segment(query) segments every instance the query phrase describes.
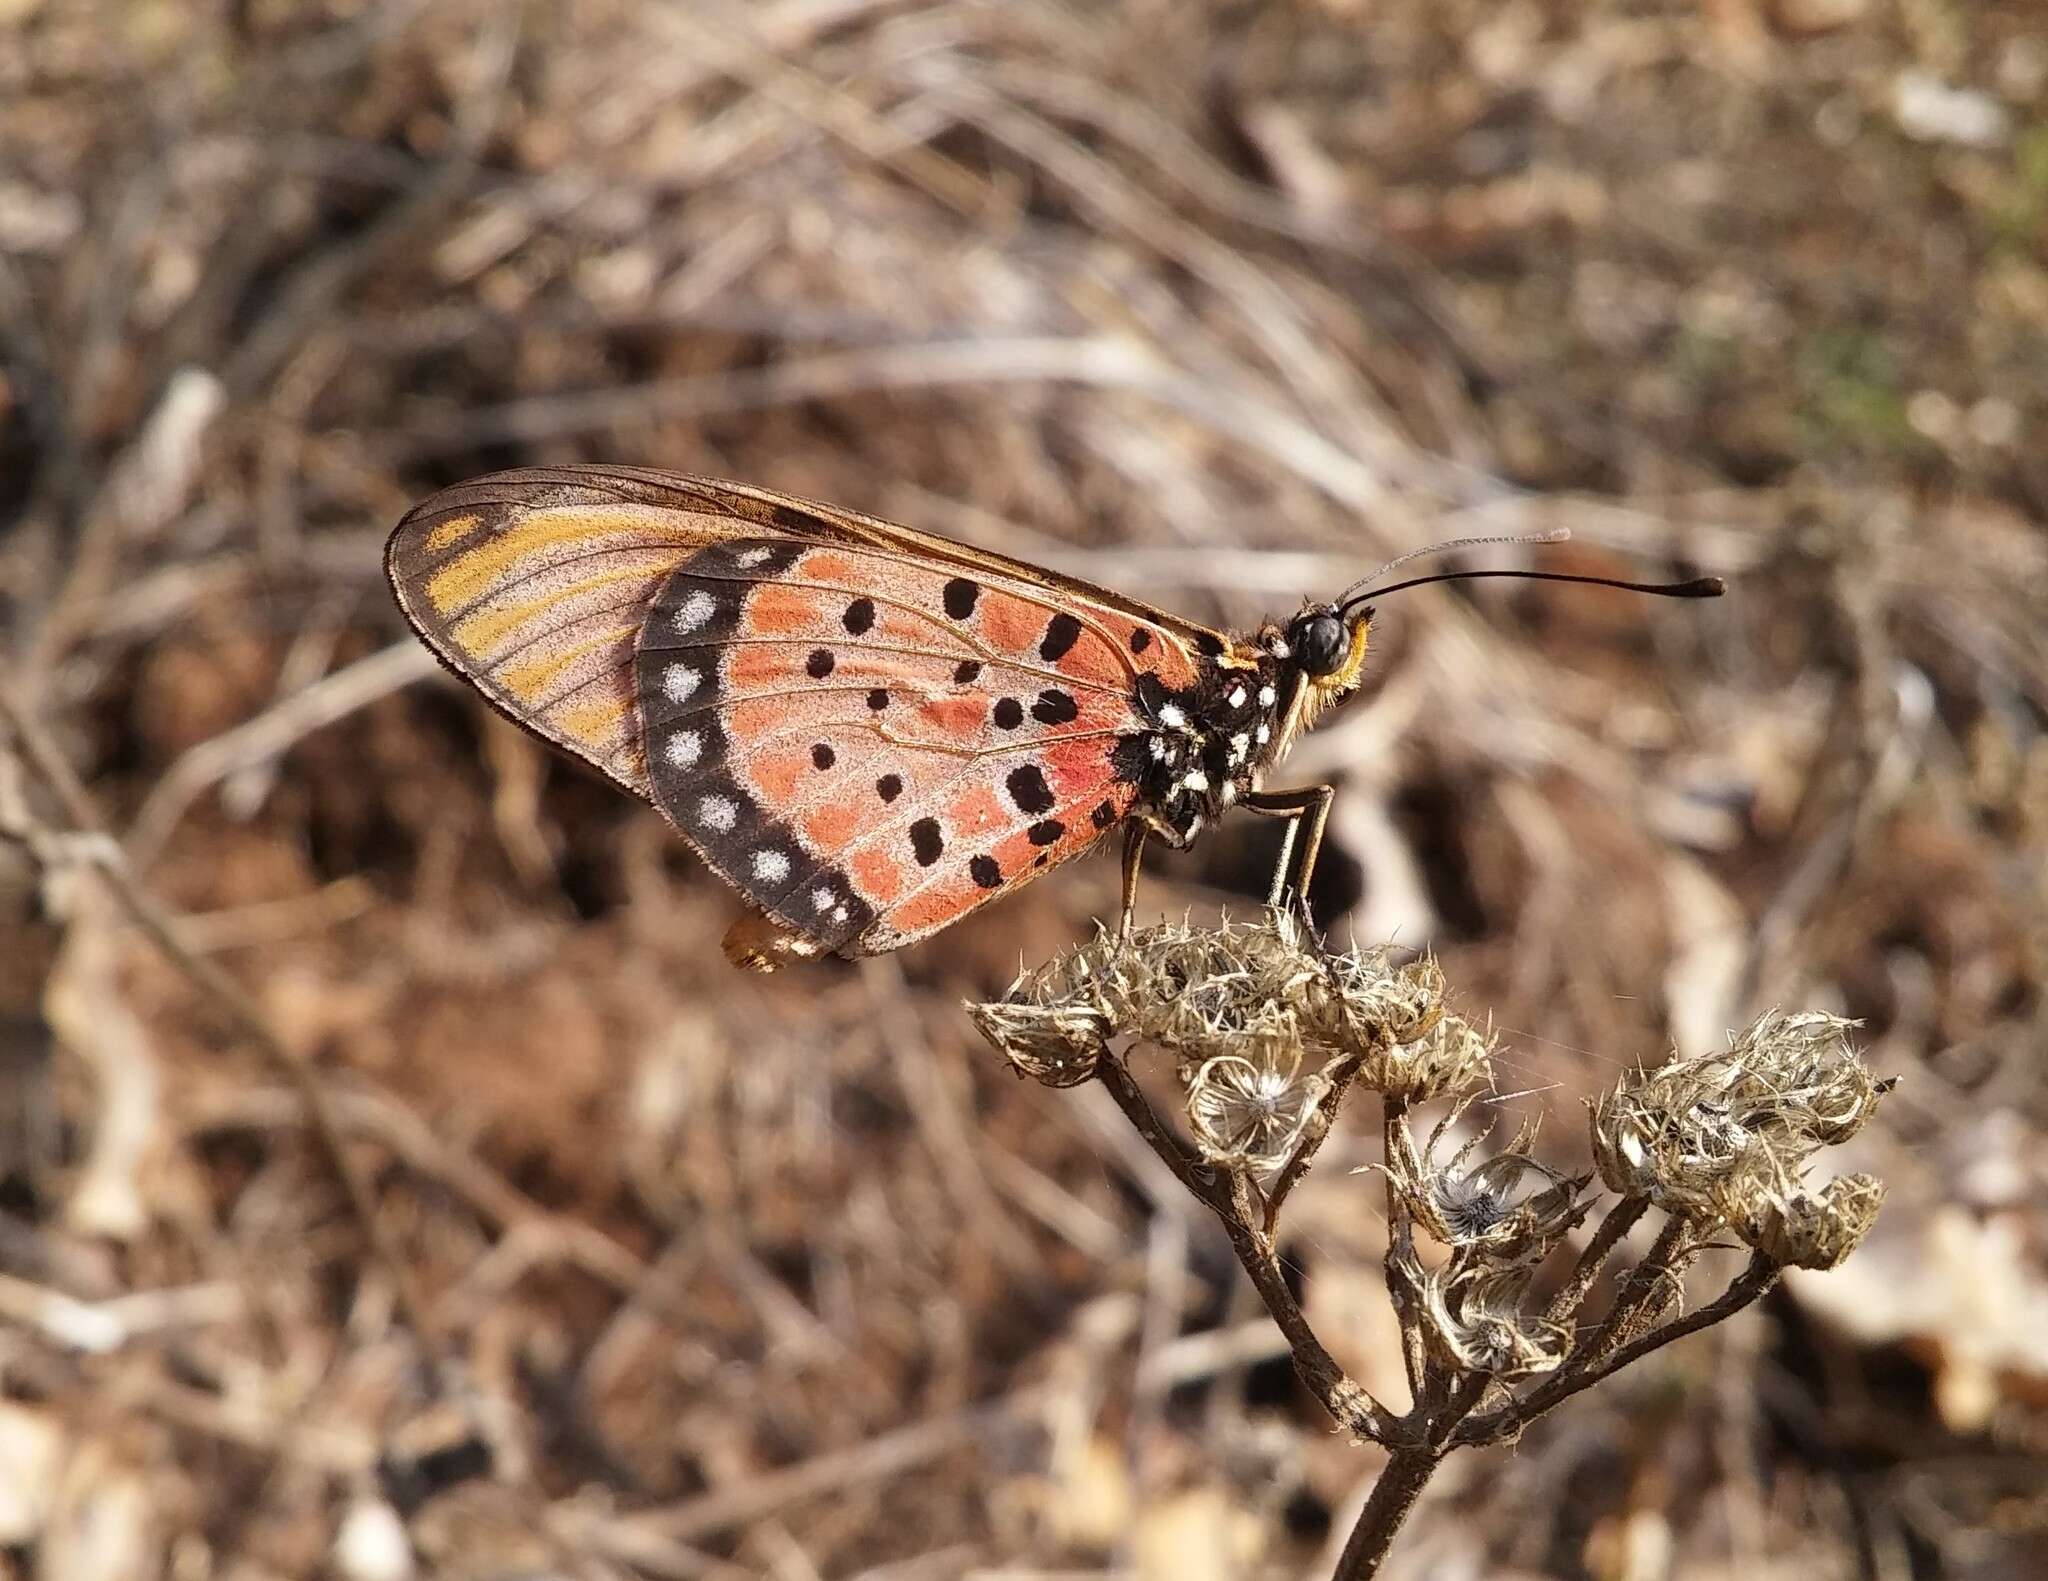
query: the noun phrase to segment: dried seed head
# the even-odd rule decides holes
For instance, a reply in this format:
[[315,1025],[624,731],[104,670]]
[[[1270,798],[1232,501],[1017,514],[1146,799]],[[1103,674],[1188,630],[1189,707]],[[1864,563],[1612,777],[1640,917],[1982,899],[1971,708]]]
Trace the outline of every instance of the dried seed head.
[[1392,1151],[1384,1168],[1413,1220],[1433,1237],[1461,1252],[1483,1256],[1495,1266],[1535,1266],[1582,1220],[1589,1207],[1582,1194],[1592,1175],[1569,1176],[1530,1156],[1536,1127],[1524,1126],[1504,1149],[1467,1167],[1467,1162],[1488,1137],[1484,1132],[1468,1140],[1446,1160],[1438,1161],[1438,1149],[1467,1106],[1462,1102],[1432,1129],[1426,1146],[1418,1150],[1406,1122],[1394,1128]]
[[1100,1013],[1085,1005],[1040,1006],[1008,1001],[969,1005],[969,1013],[983,1036],[1003,1054],[1018,1073],[1054,1087],[1074,1086],[1092,1077],[1100,1060],[1107,1055],[1108,1022]]
[[1397,1248],[1389,1254],[1389,1269],[1409,1288],[1425,1345],[1437,1364],[1453,1372],[1478,1372],[1503,1380],[1549,1372],[1563,1359],[1572,1338],[1567,1328],[1525,1308],[1532,1267],[1505,1268],[1459,1255],[1440,1268],[1424,1270],[1411,1248]]
[[1186,1110],[1196,1147],[1210,1164],[1265,1173],[1281,1169],[1296,1148],[1327,1085],[1320,1076],[1301,1077],[1301,1042],[1290,1028],[1280,1033],[1251,1033],[1240,1042],[1244,1052],[1211,1056],[1186,1076]]
[[1789,1015],[1773,1010],[1730,1039],[1727,1051],[1630,1074],[1592,1107],[1592,1144],[1601,1176],[1608,1186],[1626,1196],[1642,1196],[1711,1230],[1724,1221],[1728,1185],[1748,1170],[1777,1171],[1795,1177],[1816,1148],[1845,1140],[1862,1127],[1891,1083],[1874,1081],[1847,1040],[1851,1022],[1816,1012]]
[[1824,1271],[1838,1266],[1862,1242],[1873,1225],[1886,1192],[1882,1182],[1864,1173],[1833,1178],[1815,1190],[1769,1155],[1759,1152],[1722,1186],[1719,1196],[1723,1220],[1736,1235],[1776,1264]]
[[1185,1072],[1227,1054],[1244,1055],[1247,1038],[1292,1039],[1301,1060],[1318,1065],[1342,1056],[1358,1063],[1363,1084],[1419,1100],[1469,1090],[1486,1082],[1491,1039],[1443,1011],[1444,978],[1433,960],[1396,967],[1388,949],[1325,954],[1290,916],[1268,913],[1255,919],[1202,928],[1170,924],[1139,930],[1120,944],[1105,932],[1022,977],[1000,1004],[975,1007],[976,1020],[986,1036],[1031,1075],[1048,1066],[1062,1076],[1092,1068],[1101,1051],[1089,1038],[1140,1037],[1175,1055]]
[[1440,1009],[1412,1041],[1368,1043],[1359,1070],[1358,1081],[1368,1088],[1415,1103],[1469,1095],[1490,1084],[1495,1038],[1490,1028],[1483,1031],[1462,1018]]

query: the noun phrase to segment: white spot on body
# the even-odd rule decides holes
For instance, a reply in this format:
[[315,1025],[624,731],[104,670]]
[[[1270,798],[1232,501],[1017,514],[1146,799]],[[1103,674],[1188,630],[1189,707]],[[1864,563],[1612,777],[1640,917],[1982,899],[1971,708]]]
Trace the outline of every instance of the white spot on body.
[[1255,741],[1262,746],[1270,740],[1271,732],[1270,726],[1262,722],[1255,731]]
[[1274,705],[1277,699],[1277,691],[1271,684],[1263,685],[1258,694],[1259,704],[1263,707],[1270,707]]
[[1148,749],[1150,757],[1155,760],[1163,759],[1166,754],[1166,744],[1163,738],[1156,734],[1148,738]]
[[684,702],[695,693],[702,680],[701,672],[689,666],[673,662],[663,671],[663,688],[666,695],[671,701],[678,703]]
[[676,609],[672,618],[674,629],[679,633],[688,634],[696,631],[706,624],[716,611],[716,601],[710,594],[702,589],[694,589]]
[[778,882],[788,877],[791,866],[790,857],[783,851],[769,846],[755,850],[752,856],[751,867],[755,877],[765,882]]
[[738,813],[737,804],[728,797],[712,795],[701,799],[697,808],[698,817],[705,827],[715,832],[729,832],[735,825]]
[[1238,788],[1235,781],[1226,781],[1221,788],[1219,793],[1220,799],[1224,805],[1230,805],[1236,800],[1238,793]]
[[810,897],[815,910],[821,913],[829,911],[834,903],[834,895],[830,888],[822,886],[813,890]]
[[1276,658],[1284,660],[1291,656],[1291,650],[1289,645],[1283,638],[1276,636],[1268,644],[1268,651]]
[[1227,697],[1228,704],[1234,710],[1241,709],[1244,705],[1248,695],[1241,684],[1232,688]]
[[666,742],[665,755],[668,764],[679,769],[687,769],[697,761],[702,752],[702,737],[698,732],[685,730],[672,733]]
[[757,546],[741,551],[735,555],[735,563],[740,567],[750,569],[766,561],[773,551],[766,547]]
[[1250,737],[1244,733],[1240,733],[1233,736],[1230,741],[1230,755],[1233,762],[1242,762],[1248,753],[1250,744]]
[[1168,728],[1179,729],[1186,725],[1186,714],[1177,704],[1168,703],[1160,707],[1158,715],[1160,722]]
[[1192,770],[1182,777],[1181,785],[1187,790],[1204,792],[1208,790],[1210,781],[1202,770]]

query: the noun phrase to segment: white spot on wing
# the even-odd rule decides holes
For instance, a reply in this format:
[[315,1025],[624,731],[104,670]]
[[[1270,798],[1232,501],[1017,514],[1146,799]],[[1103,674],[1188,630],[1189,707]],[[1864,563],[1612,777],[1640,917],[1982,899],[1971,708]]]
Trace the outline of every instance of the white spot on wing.
[[762,847],[752,854],[751,867],[755,878],[765,882],[778,882],[788,877],[791,867],[790,857],[784,851],[770,847]]
[[756,546],[739,552],[735,556],[735,562],[739,567],[751,569],[767,560],[772,552],[768,547]]
[[672,663],[663,671],[663,690],[671,702],[682,703],[695,693],[702,680],[702,672],[684,664]]
[[1186,724],[1185,712],[1176,704],[1169,703],[1160,707],[1158,716],[1162,724],[1170,728],[1179,729]]
[[668,738],[664,754],[668,763],[677,769],[686,769],[695,764],[702,752],[702,736],[696,731],[681,730],[672,733]]
[[833,909],[832,920],[837,923],[845,923],[848,919],[850,914],[847,906],[841,905]]
[[1255,740],[1262,745],[1269,741],[1271,733],[1270,726],[1262,722],[1255,731]]
[[1258,701],[1262,707],[1272,707],[1277,699],[1277,693],[1274,687],[1269,684],[1261,687],[1258,696]]
[[815,910],[822,913],[830,910],[834,903],[834,895],[830,888],[822,886],[813,890],[810,897]]
[[688,634],[700,629],[716,611],[716,601],[709,593],[700,588],[692,591],[676,609],[672,618],[674,629],[679,633]]
[[1148,749],[1150,757],[1156,760],[1163,759],[1166,752],[1166,745],[1164,739],[1156,735],[1148,737]]
[[1232,688],[1227,697],[1228,704],[1234,710],[1241,709],[1244,705],[1248,695],[1241,684]]
[[701,798],[697,808],[698,817],[705,827],[715,832],[729,832],[736,824],[738,812],[737,804],[728,797],[713,795]]

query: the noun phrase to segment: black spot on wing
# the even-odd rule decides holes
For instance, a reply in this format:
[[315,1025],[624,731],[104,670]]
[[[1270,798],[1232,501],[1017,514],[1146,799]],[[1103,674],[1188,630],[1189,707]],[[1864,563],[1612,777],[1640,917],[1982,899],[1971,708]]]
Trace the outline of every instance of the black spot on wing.
[[967,578],[953,578],[944,585],[942,596],[945,612],[952,620],[963,621],[971,616],[976,606],[980,592],[978,584]]
[[1080,621],[1068,613],[1062,612],[1054,614],[1048,623],[1039,650],[1041,658],[1048,662],[1055,662],[1073,648],[1083,628]]
[[869,691],[866,698],[866,706],[872,711],[882,711],[888,707],[890,699],[888,691],[883,688],[877,688]]
[[1006,787],[1013,802],[1021,812],[1034,815],[1050,811],[1057,801],[1038,765],[1027,763],[1012,770],[1006,778]]
[[1056,725],[1067,723],[1078,717],[1078,705],[1072,694],[1057,688],[1048,688],[1040,693],[1031,710],[1033,718],[1043,724]]
[[903,791],[903,782],[900,776],[892,773],[881,776],[876,783],[877,794],[884,803],[893,802]]
[[1058,820],[1046,819],[1035,823],[1028,829],[1028,840],[1034,846],[1048,846],[1056,843],[1066,834],[1065,825]]
[[1000,867],[994,858],[984,854],[975,856],[969,863],[970,875],[977,886],[986,889],[998,888],[1004,880]]
[[814,745],[811,750],[811,759],[816,769],[820,771],[829,770],[836,761],[836,753],[829,744],[821,742]]
[[911,825],[908,832],[916,860],[922,866],[929,867],[938,861],[944,850],[944,841],[940,825],[935,818],[927,817],[918,820]]
[[830,649],[819,648],[811,651],[806,660],[806,672],[812,679],[823,679],[831,674],[835,666],[835,658]]
[[1129,640],[1130,649],[1134,654],[1143,653],[1150,646],[1152,639],[1152,633],[1149,628],[1141,626],[1134,629]]
[[956,685],[969,685],[978,678],[983,668],[982,662],[969,660],[960,663],[956,668],[953,679]]
[[864,634],[872,628],[875,622],[875,606],[872,600],[861,596],[850,603],[842,616],[842,624],[849,634],[857,636]]
[[1019,700],[1013,697],[1002,697],[996,702],[992,711],[993,720],[998,727],[1004,730],[1013,730],[1021,724],[1024,714],[1023,708]]
[[1096,829],[1106,829],[1118,822],[1118,813],[1113,803],[1105,801],[1099,804],[1091,813],[1091,822]]

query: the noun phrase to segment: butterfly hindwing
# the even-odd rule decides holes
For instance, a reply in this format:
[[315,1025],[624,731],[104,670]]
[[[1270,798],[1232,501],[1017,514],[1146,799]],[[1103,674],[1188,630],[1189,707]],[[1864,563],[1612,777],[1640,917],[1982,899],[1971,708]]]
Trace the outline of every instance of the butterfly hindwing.
[[950,577],[888,550],[737,537],[692,558],[661,593],[640,643],[640,693],[655,799],[693,842],[760,910],[821,948],[876,953],[923,935],[1093,845],[1129,806],[1129,788],[1113,779],[1111,748],[1130,727],[1130,688],[1113,647],[1121,639],[1090,614],[1057,624],[1065,603],[1027,589]]

